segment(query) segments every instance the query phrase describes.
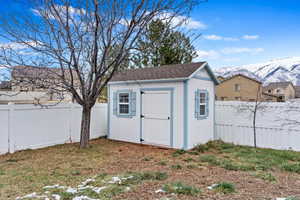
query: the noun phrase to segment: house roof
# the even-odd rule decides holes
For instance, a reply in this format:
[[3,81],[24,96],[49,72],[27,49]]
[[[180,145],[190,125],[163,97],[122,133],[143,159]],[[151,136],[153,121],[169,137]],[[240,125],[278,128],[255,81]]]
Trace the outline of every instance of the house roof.
[[149,67],[145,68],[133,69],[122,71],[115,74],[110,81],[111,82],[117,82],[140,81],[153,80],[170,79],[168,80],[177,79],[188,79],[199,69],[203,67],[205,67],[208,72],[213,80],[214,81],[218,82],[216,78],[213,74],[206,62],[196,62],[198,63],[180,64],[165,65],[158,67]]
[[[62,71],[61,68],[40,67],[32,66],[16,66],[12,68],[12,71],[11,76],[14,78],[22,78],[41,79],[55,79],[59,77],[59,75],[62,75]],[[70,77],[70,73],[68,69],[65,69],[65,74],[67,79],[68,78]],[[73,77],[75,78],[77,77],[75,71],[71,71],[73,72]]]
[[269,83],[266,87],[265,85],[264,90],[273,89],[279,88],[283,88],[283,89],[287,88],[290,84],[294,87],[292,83],[293,82],[273,82]]
[[263,83],[253,78],[251,78],[245,75],[241,74],[236,74],[232,76],[227,78],[226,79],[222,81],[222,83],[226,81],[230,80],[238,76],[240,76],[250,80],[256,82],[260,84],[261,84]]

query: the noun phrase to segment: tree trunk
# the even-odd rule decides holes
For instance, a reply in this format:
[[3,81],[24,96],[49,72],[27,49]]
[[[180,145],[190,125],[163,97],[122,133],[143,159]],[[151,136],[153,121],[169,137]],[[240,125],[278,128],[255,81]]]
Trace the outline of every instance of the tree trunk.
[[90,128],[91,112],[91,108],[83,106],[82,114],[81,127],[81,133],[80,144],[80,148],[84,148],[88,147],[88,145],[90,137]]

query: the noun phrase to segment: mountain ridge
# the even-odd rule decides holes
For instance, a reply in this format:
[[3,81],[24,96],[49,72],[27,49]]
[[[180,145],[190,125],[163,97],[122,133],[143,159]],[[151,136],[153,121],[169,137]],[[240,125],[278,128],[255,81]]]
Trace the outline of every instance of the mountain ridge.
[[295,85],[300,86],[300,57],[290,57],[286,58],[281,58],[273,59],[269,61],[265,62],[252,64],[237,66],[224,67],[214,70],[217,76],[229,77],[238,74],[242,74],[256,79],[260,81],[265,85],[271,82],[275,82],[290,81]]

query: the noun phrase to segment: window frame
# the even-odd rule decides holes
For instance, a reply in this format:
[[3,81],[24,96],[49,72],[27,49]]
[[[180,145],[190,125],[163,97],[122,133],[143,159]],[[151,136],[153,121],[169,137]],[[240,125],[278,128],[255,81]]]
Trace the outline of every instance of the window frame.
[[[129,91],[121,91],[117,93],[117,112],[118,116],[130,116],[131,114],[131,110],[129,109],[131,109],[130,105],[131,107],[130,103],[131,105],[131,92]],[[122,105],[128,105],[128,113],[121,113],[120,110],[120,106]],[[122,95],[123,94],[127,94],[128,96],[128,102],[120,102],[120,95]]]
[[235,92],[240,92],[241,88],[240,84],[235,84],[234,87]]
[[[195,118],[198,120],[207,119],[209,115],[209,97],[210,99],[208,90],[204,89],[197,89],[195,93]],[[200,107],[201,107],[204,106],[204,113],[202,113]],[[203,93],[204,95],[204,97],[200,97],[202,96]]]
[[[205,91],[199,91],[199,106],[198,104],[199,108],[199,116],[201,117],[205,117],[207,114],[207,106],[208,102],[207,101],[207,97],[208,93]],[[204,106],[204,113],[202,116],[201,111],[201,106]],[[200,101],[203,99],[202,97],[201,99],[201,94],[204,94],[204,99],[204,103]]]

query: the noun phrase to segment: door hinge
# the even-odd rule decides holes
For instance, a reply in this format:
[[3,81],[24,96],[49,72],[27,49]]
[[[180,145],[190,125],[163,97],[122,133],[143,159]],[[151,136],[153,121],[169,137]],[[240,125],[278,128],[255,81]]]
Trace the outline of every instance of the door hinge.
[[140,142],[143,142],[145,140],[141,138],[140,137]]
[[144,115],[140,115],[141,119],[142,118],[146,117]]
[[168,117],[168,120],[170,120],[170,117]]
[[146,92],[142,91],[141,90],[141,94],[144,94]]

